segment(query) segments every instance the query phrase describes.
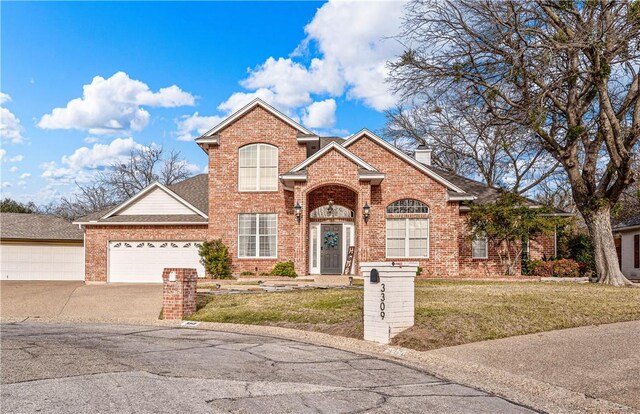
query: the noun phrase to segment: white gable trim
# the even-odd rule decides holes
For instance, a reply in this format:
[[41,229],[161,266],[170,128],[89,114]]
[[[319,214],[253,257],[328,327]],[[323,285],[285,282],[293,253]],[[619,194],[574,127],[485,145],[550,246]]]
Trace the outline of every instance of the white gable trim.
[[260,98],[256,98],[240,109],[228,117],[219,124],[195,140],[198,143],[204,142],[210,137],[226,127],[242,116],[256,107],[259,106],[266,110],[272,114],[304,134],[315,135],[313,132],[307,129],[292,119],[268,104]]
[[459,193],[464,193],[463,190],[424,166],[413,158],[409,156],[383,139],[372,132],[365,128],[342,143],[342,145],[346,148],[357,141],[362,137],[367,136],[371,139],[403,160],[416,168],[444,186]]
[[100,219],[105,219],[110,217],[123,210],[154,190],[159,189],[165,192],[170,196],[183,205],[192,211],[196,214],[208,219],[208,216],[182,198],[165,186],[158,182],[154,182],[134,196],[129,199],[105,215]]
[[289,171],[291,173],[299,171],[311,164],[331,150],[334,149],[355,163],[359,166],[369,171],[377,172],[378,170],[351,152],[341,145],[335,142],[332,142],[326,146]]

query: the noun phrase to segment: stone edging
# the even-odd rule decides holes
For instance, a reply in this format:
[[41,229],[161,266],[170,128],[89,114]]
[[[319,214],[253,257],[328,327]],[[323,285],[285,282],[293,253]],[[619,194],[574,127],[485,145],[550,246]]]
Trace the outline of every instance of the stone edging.
[[606,400],[598,399],[554,385],[504,371],[480,365],[464,363],[452,358],[427,352],[422,352],[400,347],[381,345],[353,338],[341,337],[317,332],[305,331],[279,327],[201,322],[195,327],[181,327],[181,321],[116,319],[109,320],[46,318],[30,319],[0,318],[3,323],[73,323],[126,324],[176,327],[186,329],[200,329],[242,334],[274,337],[328,347],[397,362],[410,367],[423,370],[440,378],[484,391],[507,399],[511,401],[540,411],[558,413],[635,413],[632,408]]

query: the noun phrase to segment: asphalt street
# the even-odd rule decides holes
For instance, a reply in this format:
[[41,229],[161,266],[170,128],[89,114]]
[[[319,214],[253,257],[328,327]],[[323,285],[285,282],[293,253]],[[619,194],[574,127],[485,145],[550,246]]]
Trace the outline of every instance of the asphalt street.
[[394,362],[320,346],[272,337],[183,328],[119,325],[81,325],[23,323],[0,325],[1,377],[1,411],[15,413],[49,412],[74,413],[244,412],[249,413],[425,413],[429,412],[466,413],[528,413],[532,410],[478,390],[439,379],[425,372]]

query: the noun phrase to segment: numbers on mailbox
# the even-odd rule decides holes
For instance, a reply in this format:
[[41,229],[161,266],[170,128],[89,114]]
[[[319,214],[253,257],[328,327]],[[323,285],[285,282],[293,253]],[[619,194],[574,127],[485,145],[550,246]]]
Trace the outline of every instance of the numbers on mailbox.
[[385,284],[383,283],[381,284],[380,295],[380,301],[381,299],[380,306],[380,316],[383,321],[385,317]]

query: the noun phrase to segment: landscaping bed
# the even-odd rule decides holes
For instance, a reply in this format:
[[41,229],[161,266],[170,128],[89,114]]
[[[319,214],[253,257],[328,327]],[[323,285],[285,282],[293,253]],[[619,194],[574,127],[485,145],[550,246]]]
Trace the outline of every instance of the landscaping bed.
[[[555,282],[535,283],[464,281],[435,281],[417,280],[416,285],[416,325],[394,338],[394,344],[420,350],[425,350],[491,339],[573,327],[640,319],[640,289],[618,288],[598,285]],[[362,339],[363,290],[354,289],[317,289],[285,292],[206,296],[199,297],[198,311],[187,319],[216,322],[269,325],[316,331]]]

